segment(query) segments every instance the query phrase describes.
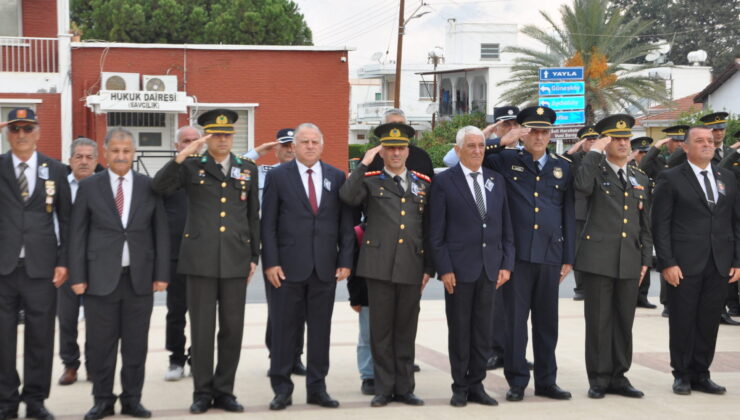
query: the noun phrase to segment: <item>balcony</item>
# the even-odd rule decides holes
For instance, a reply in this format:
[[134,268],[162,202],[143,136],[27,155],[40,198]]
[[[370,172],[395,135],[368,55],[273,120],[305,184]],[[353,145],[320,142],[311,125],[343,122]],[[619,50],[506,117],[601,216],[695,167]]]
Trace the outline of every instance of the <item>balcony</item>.
[[11,37],[0,37],[0,72],[21,73],[57,73],[59,70],[59,39],[53,38]]
[[358,104],[357,115],[357,120],[361,121],[366,120],[381,120],[385,112],[389,109],[393,107],[394,101],[376,101],[363,103]]

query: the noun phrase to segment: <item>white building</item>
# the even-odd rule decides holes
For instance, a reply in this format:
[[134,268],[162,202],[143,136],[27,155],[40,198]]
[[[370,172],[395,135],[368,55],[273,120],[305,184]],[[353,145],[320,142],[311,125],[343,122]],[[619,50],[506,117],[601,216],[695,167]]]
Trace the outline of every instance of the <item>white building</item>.
[[717,111],[722,111],[729,112],[733,114],[740,114],[740,58],[737,58],[729,67],[712,82],[705,87],[694,99],[696,103],[703,103],[705,107]]

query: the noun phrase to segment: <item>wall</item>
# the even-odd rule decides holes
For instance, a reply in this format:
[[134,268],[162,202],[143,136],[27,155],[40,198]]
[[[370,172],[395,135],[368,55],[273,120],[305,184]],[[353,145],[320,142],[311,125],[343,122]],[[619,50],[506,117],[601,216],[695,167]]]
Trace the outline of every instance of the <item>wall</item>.
[[[10,93],[0,93],[0,99],[6,101],[12,99],[30,100],[34,99],[41,100],[41,103],[21,105],[35,108],[41,129],[41,136],[37,148],[38,151],[53,158],[61,159],[61,132],[60,109],[60,98],[58,94],[32,94]],[[5,121],[8,117],[4,114],[0,120]]]
[[740,71],[738,71],[719,88],[716,91],[709,95],[707,106],[715,111],[724,111],[736,114],[740,114]]
[[22,36],[27,37],[37,37],[56,38],[58,34],[57,31],[57,9],[55,0],[22,0]]

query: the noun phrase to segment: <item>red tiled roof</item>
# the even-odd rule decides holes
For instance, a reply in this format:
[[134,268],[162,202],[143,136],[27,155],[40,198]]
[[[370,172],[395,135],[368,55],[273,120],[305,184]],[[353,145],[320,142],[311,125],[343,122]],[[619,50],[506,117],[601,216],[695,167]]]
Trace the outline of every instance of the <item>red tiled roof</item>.
[[649,108],[648,115],[637,118],[637,122],[636,125],[642,125],[643,122],[657,123],[662,122],[667,122],[666,126],[679,119],[682,114],[689,112],[700,112],[703,108],[703,103],[694,103],[694,99],[697,94],[693,94],[673,101],[668,106],[660,105]]

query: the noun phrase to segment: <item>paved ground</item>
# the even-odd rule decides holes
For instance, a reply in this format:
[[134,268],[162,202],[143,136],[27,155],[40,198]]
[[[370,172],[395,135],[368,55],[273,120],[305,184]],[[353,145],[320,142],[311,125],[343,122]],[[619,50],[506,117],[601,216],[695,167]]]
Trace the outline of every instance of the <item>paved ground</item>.
[[[635,400],[610,395],[602,400],[591,400],[585,395],[588,387],[584,364],[584,325],[581,303],[568,298],[560,299],[560,339],[557,351],[559,366],[559,384],[573,393],[573,401],[558,402],[532,396],[531,385],[523,402],[510,403],[503,400],[507,387],[501,370],[490,371],[484,385],[501,404],[497,407],[485,407],[473,404],[461,409],[449,406],[450,382],[444,302],[432,297],[441,295],[441,285],[432,283],[422,304],[417,341],[417,361],[423,370],[416,376],[418,396],[425,399],[427,405],[418,409],[395,404],[382,408],[369,408],[370,398],[361,394],[356,362],[357,317],[342,297],[337,297],[332,328],[331,370],[327,381],[329,393],[341,402],[341,408],[334,410],[305,405],[305,384],[297,377],[293,406],[282,412],[270,412],[267,405],[272,397],[266,372],[268,365],[267,353],[263,345],[266,305],[262,303],[248,304],[246,308],[245,337],[235,393],[246,408],[246,414],[237,416],[213,409],[198,419],[230,419],[240,417],[279,419],[393,419],[504,418],[547,418],[551,419],[698,418],[705,415],[714,418],[737,418],[740,411],[740,327],[721,326],[717,354],[712,368],[713,378],[730,390],[723,397],[695,393],[689,397],[673,395],[667,349],[668,337],[667,322],[657,310],[638,310],[634,331],[634,364],[628,375],[635,386],[647,393],[643,400]],[[190,379],[168,384],[162,379],[167,366],[168,355],[164,348],[165,307],[159,305],[154,310],[150,335],[150,349],[143,403],[154,412],[154,417],[171,419],[190,418],[187,409],[191,400],[192,385]],[[61,419],[80,419],[92,404],[91,384],[83,381],[67,387],[54,384],[47,405]],[[260,282],[256,281],[248,290],[249,302],[262,299],[264,295]],[[54,382],[61,373],[62,368],[57,357],[54,368]],[[573,287],[564,283],[562,293],[567,294]],[[22,349],[19,349],[18,362],[22,367]],[[84,321],[79,327],[84,337]],[[338,291],[345,293],[343,284]]]

